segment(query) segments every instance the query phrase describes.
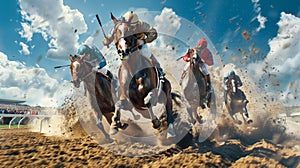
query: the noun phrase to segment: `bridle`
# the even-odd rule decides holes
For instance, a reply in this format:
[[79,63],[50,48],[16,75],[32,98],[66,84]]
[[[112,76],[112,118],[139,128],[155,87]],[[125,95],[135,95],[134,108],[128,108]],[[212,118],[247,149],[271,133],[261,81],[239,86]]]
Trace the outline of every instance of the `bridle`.
[[[124,25],[127,24],[131,24],[122,20],[115,24],[114,33],[120,32],[122,32],[118,34],[121,34],[120,37],[116,37],[115,40],[115,44],[118,54],[119,55],[121,60],[123,60],[127,59],[126,57],[138,50],[141,49],[142,46],[137,46],[137,42],[138,38],[135,36],[133,31],[129,28],[131,26],[129,25]],[[124,44],[123,48],[118,46],[120,46],[120,41]],[[123,42],[121,41],[124,40]],[[128,44],[129,42],[129,46]],[[121,26],[123,27],[120,27]]]
[[[78,83],[78,84],[83,81],[93,73],[95,72],[91,70],[90,72],[86,74],[82,77],[78,77],[78,75],[76,80],[71,79],[73,80],[70,82],[74,84]],[[88,66],[92,67],[91,63],[90,62],[86,60],[82,60],[82,63],[79,62],[78,58],[82,58],[81,57],[80,55],[74,55],[74,59],[75,58],[78,60],[73,61],[72,64],[75,62],[76,62],[80,65],[84,65],[81,63],[87,64]],[[70,68],[73,69],[73,66],[70,66]],[[72,74],[74,73],[73,70],[72,70]]]

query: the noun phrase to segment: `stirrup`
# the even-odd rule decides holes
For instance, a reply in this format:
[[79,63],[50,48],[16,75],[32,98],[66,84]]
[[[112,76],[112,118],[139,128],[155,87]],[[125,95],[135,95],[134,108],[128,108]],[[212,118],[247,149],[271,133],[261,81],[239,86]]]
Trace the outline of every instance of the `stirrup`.
[[167,74],[163,71],[163,69],[159,67],[158,67],[157,68],[158,73],[161,79],[163,77]]

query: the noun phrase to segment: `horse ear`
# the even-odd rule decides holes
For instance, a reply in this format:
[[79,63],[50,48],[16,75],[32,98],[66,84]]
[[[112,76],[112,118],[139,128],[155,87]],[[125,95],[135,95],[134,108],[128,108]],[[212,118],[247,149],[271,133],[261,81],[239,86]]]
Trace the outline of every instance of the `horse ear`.
[[70,53],[69,59],[72,61],[70,62],[74,62],[74,59],[72,55]]
[[116,19],[112,13],[111,11],[110,15],[111,13],[111,18],[115,24],[116,24],[118,20]]

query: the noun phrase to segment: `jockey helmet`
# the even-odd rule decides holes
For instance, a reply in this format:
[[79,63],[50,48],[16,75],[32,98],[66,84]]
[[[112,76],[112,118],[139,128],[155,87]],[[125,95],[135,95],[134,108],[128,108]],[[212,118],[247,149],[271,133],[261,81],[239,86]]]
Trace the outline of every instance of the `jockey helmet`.
[[85,45],[80,45],[80,46],[77,51],[78,56],[79,55],[83,55],[91,53],[90,52],[90,47],[88,45],[84,44]]
[[232,70],[231,72],[230,70],[229,76],[235,76],[235,72]]
[[139,20],[138,16],[136,15],[137,14],[132,11],[129,11],[125,13],[124,16],[125,21],[128,22],[131,17],[130,24],[136,24]]
[[207,47],[208,43],[207,45],[207,41],[206,38],[201,38],[198,42],[198,46],[203,47]]

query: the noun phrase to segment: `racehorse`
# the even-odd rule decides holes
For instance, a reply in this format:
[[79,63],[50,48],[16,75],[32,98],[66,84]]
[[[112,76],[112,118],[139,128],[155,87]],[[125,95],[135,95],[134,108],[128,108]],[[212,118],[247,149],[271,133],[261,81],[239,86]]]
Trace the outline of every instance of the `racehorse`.
[[[120,88],[121,92],[120,99],[116,104],[116,110],[115,114],[116,118],[120,118],[120,110],[125,109],[132,110],[134,107],[141,114],[146,118],[150,118],[152,122],[152,127],[161,130],[164,123],[159,120],[155,115],[152,109],[158,102],[163,102],[165,99],[166,114],[167,126],[168,124],[167,133],[167,138],[176,137],[173,124],[174,120],[172,106],[171,83],[165,78],[160,80],[157,69],[152,65],[150,60],[141,54],[140,50],[140,46],[137,45],[137,38],[130,28],[130,21],[132,18],[127,22],[123,20],[117,20],[111,13],[111,17],[115,25],[114,28],[114,41],[121,61],[121,65],[119,69],[119,76]],[[117,127],[114,133],[117,133]]]
[[207,100],[207,105],[210,106],[210,99],[207,99],[207,92],[208,94],[206,80],[204,74],[200,71],[199,66],[201,59],[199,55],[195,54],[190,58],[188,71],[183,74],[182,80],[180,84],[183,91],[184,96],[188,102],[190,106],[192,114],[193,119],[197,119],[195,121],[203,122],[201,121],[203,116],[198,115],[197,110],[200,106],[203,110],[205,108],[205,104]]
[[230,115],[234,120],[234,122],[238,124],[242,124],[242,120],[241,122],[237,117],[237,114],[241,112],[244,122],[249,124],[253,122],[252,119],[249,118],[247,107],[248,101],[243,91],[238,88],[235,79],[231,77],[231,78],[228,79],[228,89],[225,93],[225,105]]
[[[115,110],[115,106],[114,102],[113,97],[114,92],[112,91],[113,87],[112,88],[111,80],[113,79],[113,75],[109,71],[108,75],[92,70],[93,66],[89,63],[90,57],[86,55],[82,56],[74,55],[75,56],[70,55],[69,58],[71,62],[70,69],[72,77],[72,82],[75,87],[79,88],[81,80],[83,82],[87,97],[96,116],[97,120],[97,126],[103,133],[107,139],[111,139],[109,135],[104,129],[102,122],[102,116],[103,114],[107,121],[111,126],[112,121],[112,117]],[[127,125],[123,124],[120,128],[125,129]]]

